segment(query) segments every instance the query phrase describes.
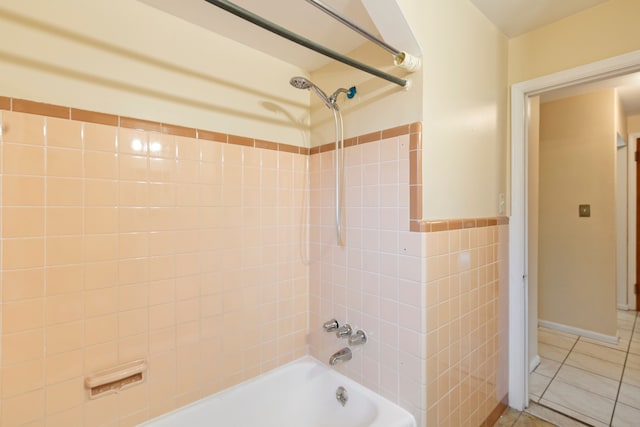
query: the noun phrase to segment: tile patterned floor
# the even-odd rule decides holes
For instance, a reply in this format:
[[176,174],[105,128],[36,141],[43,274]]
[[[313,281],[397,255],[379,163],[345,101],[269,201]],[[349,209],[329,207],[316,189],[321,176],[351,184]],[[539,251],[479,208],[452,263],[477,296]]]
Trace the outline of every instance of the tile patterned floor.
[[540,327],[538,339],[541,364],[530,374],[529,389],[531,401],[538,404],[530,412],[561,426],[582,425],[576,422],[561,423],[549,418],[549,408],[595,427],[611,426],[615,427],[640,426],[640,319],[635,311],[618,311],[619,342],[616,346]]

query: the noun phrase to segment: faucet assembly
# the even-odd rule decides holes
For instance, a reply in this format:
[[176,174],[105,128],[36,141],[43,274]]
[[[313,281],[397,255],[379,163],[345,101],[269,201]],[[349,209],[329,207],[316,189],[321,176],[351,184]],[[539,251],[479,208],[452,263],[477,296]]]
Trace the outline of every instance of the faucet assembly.
[[345,347],[332,355],[329,360],[329,363],[332,367],[341,362],[347,361],[352,359],[352,353],[350,349],[351,348]]
[[367,337],[366,333],[362,330],[358,330],[354,333],[356,334],[349,335],[348,339],[348,343],[350,346],[357,345],[361,345],[366,343],[367,341]]
[[339,324],[337,320],[335,319],[331,319],[323,324],[323,329],[324,327],[325,332],[330,332],[338,329],[339,328]]
[[[348,346],[361,345],[367,343],[367,335],[364,331],[359,329],[354,333],[353,329],[350,324],[346,323],[340,326],[336,319],[331,319],[323,324],[323,329],[327,332],[331,332],[335,330],[337,338],[348,338]],[[329,360],[329,363],[332,367],[341,362],[347,361],[352,359],[352,353],[350,347],[345,347],[332,355]]]
[[346,338],[351,336],[352,332],[352,327],[348,324],[344,324],[344,325],[338,328],[336,332],[336,336],[339,338]]

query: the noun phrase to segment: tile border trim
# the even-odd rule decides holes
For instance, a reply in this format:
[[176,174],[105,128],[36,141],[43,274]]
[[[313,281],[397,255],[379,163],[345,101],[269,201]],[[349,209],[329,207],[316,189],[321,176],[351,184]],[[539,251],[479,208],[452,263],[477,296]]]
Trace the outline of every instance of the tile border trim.
[[[156,132],[175,136],[202,139],[218,142],[303,155],[311,155],[333,150],[335,146],[334,142],[310,148],[297,146],[201,129],[192,128],[152,121],[79,109],[15,98],[0,96],[0,110],[11,111],[112,126]],[[409,156],[410,168],[409,174],[410,206],[410,231],[415,232],[434,232],[508,224],[508,217],[477,218],[441,220],[422,220],[422,122],[416,122],[345,139],[345,147],[363,144],[408,134],[410,138]]]
[[431,232],[450,231],[464,229],[489,227],[509,224],[509,218],[505,216],[497,216],[499,217],[476,218],[459,219],[437,220],[410,220],[410,231],[415,232]]
[[210,140],[211,141],[272,150],[304,155],[310,155],[310,148],[250,138],[200,129],[192,128],[123,116],[101,113],[88,110],[79,109],[15,98],[0,96],[0,110],[10,111],[71,120],[97,124],[155,132],[176,136]]

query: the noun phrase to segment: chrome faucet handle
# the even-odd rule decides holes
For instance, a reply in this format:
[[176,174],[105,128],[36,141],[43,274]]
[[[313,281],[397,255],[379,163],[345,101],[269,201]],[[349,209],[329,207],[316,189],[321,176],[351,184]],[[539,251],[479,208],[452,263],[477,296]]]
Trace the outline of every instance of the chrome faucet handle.
[[323,324],[323,327],[326,332],[330,332],[338,329],[339,327],[338,321],[335,319],[331,319]]
[[345,338],[351,336],[352,332],[352,328],[349,324],[345,324],[336,330],[336,336],[339,338]]
[[354,334],[350,335],[348,339],[348,343],[350,346],[357,345],[362,345],[366,343],[367,341],[367,336],[364,330],[357,330]]

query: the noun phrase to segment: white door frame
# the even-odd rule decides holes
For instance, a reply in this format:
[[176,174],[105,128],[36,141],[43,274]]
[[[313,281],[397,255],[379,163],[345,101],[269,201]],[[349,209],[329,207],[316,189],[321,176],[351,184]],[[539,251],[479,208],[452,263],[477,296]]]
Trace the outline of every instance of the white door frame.
[[522,411],[528,404],[528,319],[527,278],[528,274],[527,255],[527,159],[526,154],[528,113],[527,108],[529,96],[567,86],[623,75],[640,70],[640,50],[630,53],[541,77],[512,85],[511,90],[511,205],[509,242],[509,406]]
[[639,189],[636,188],[636,173],[637,163],[635,160],[635,153],[640,147],[636,147],[636,139],[640,137],[640,133],[629,133],[627,145],[628,169],[628,222],[627,226],[628,232],[628,246],[627,250],[628,256],[627,306],[629,310],[635,310],[636,306],[636,299],[639,295],[635,295],[635,291],[634,286],[636,278],[636,241],[636,209],[636,193]]

